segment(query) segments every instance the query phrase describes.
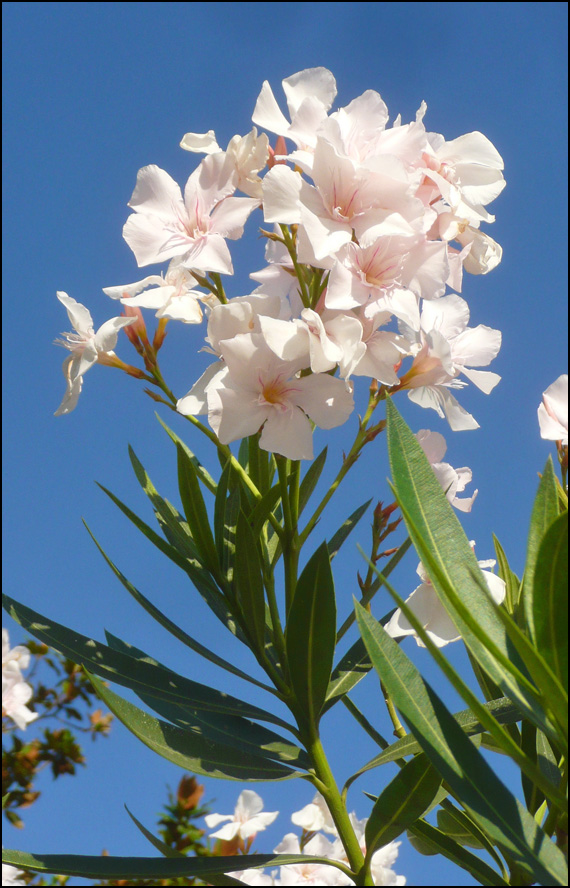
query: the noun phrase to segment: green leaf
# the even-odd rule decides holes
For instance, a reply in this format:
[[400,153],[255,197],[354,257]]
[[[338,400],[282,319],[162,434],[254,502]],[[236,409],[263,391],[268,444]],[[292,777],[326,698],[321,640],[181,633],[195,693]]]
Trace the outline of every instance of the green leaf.
[[534,642],[536,638],[534,619],[533,594],[534,590],[534,576],[540,545],[548,528],[559,515],[557,483],[552,460],[549,456],[541,478],[533,506],[527,544],[527,552],[522,587],[522,601],[526,623],[530,637]]
[[93,534],[85,521],[83,522],[95,544],[114,573],[134,599],[160,624],[175,637],[191,649],[219,667],[275,695],[275,689],[259,681],[219,656],[186,633],[179,625],[171,620],[164,614],[137,589],[121,572],[107,555]]
[[195,877],[213,883],[215,877],[222,873],[235,871],[237,861],[242,869],[273,867],[288,865],[313,863],[333,866],[349,875],[350,871],[344,864],[327,858],[308,855],[257,854],[219,857],[186,857],[182,859],[135,857],[109,857],[90,855],[66,855],[32,854],[11,850],[3,850],[2,855],[3,863],[38,873],[48,873],[92,879],[133,881],[139,879],[153,880],[169,878]]
[[252,529],[254,536],[259,536],[265,523],[266,523],[277,502],[279,501],[281,493],[281,488],[279,483],[270,488],[256,504],[248,516],[248,520]]
[[171,858],[187,858],[183,853],[172,848],[156,837],[133,815],[126,804],[124,806],[127,813],[142,834],[147,838],[150,843],[166,857]]
[[75,662],[86,667],[104,679],[125,686],[137,692],[144,692],[184,705],[191,705],[201,709],[242,716],[275,724],[291,731],[290,726],[279,717],[235,698],[227,694],[179,675],[172,670],[159,667],[146,659],[138,659],[113,650],[107,646],[63,626],[4,595],[3,596],[4,607],[16,622],[36,637]]
[[157,719],[125,700],[105,686],[97,677],[86,670],[87,674],[94,686],[98,695],[118,719],[144,744],[157,754],[187,771],[213,778],[243,781],[272,781],[292,778],[301,774],[277,762],[211,740],[198,729],[181,728],[173,724]]
[[490,886],[504,886],[509,884],[500,875],[481,859],[464,848],[458,843],[443,832],[425,821],[420,819],[409,831],[408,836],[414,848],[424,855],[440,854],[471,874],[480,884]]
[[331,672],[336,641],[336,609],[334,583],[327,546],[324,542],[311,557],[298,580],[286,628],[286,649],[292,685],[298,701],[307,716],[310,726],[317,723],[325,700]]
[[568,690],[568,512],[564,512],[549,527],[543,537],[538,550],[534,571],[532,607],[535,645],[565,689]]
[[187,521],[202,562],[219,583],[224,584],[216,549],[214,538],[210,527],[209,518],[194,465],[181,445],[177,443],[179,490]]
[[301,482],[299,489],[299,516],[300,516],[308,502],[317,484],[323,470],[327,456],[327,448],[326,446],[313,461],[309,466]]
[[[351,782],[367,771],[386,763],[391,762],[409,755],[415,755],[421,751],[421,746],[411,733],[393,743],[372,759],[350,778]],[[508,724],[521,720],[521,713],[508,698],[504,697],[498,700],[487,703],[485,706],[501,724]],[[469,708],[452,715],[455,720],[467,736],[477,735],[483,732],[484,728],[479,720]]]
[[[311,768],[311,761],[304,750],[267,728],[240,716],[235,716],[222,713],[200,710],[187,705],[176,704],[149,694],[137,692],[137,696],[156,713],[180,727],[201,733],[210,740],[234,747],[240,750],[306,769]],[[163,668],[163,664],[149,657],[144,651],[131,645],[106,630],[106,636],[110,647],[118,651],[148,660]]]
[[357,620],[371,659],[380,677],[422,748],[455,795],[467,809],[475,814],[481,826],[495,844],[537,880],[549,885],[564,885],[566,877],[564,856],[539,827],[521,804],[503,784],[467,737],[437,695],[398,645],[365,610],[357,605]]
[[365,832],[367,853],[369,859],[376,849],[393,841],[423,815],[430,806],[441,785],[441,778],[425,755],[420,754],[409,761],[396,775],[378,797],[367,822]]
[[504,551],[498,539],[493,535],[494,546],[498,564],[498,575],[505,583],[506,594],[505,597],[505,605],[509,614],[512,615],[515,613],[520,589],[520,580],[511,569]]
[[484,850],[491,856],[504,875],[506,875],[504,865],[502,861],[488,837],[473,818],[469,817],[465,812],[455,807],[450,801],[446,800],[443,809],[437,812],[438,827],[452,837],[460,844]]
[[175,432],[171,430],[161,418],[158,413],[154,414],[167,433],[175,445],[182,447],[184,451],[193,464],[196,473],[204,485],[211,493],[216,494],[217,486],[216,482],[181,438]]
[[356,509],[345,521],[328,542],[328,547],[331,561],[335,557],[343,543],[355,527],[368,508],[373,499],[369,500]]
[[410,535],[422,562],[442,603],[452,619],[466,646],[484,670],[501,689],[504,695],[510,697],[533,722],[546,731],[552,731],[552,726],[545,715],[539,690],[528,679],[525,668],[499,614],[466,536],[421,447],[389,398],[387,404],[389,454],[395,492]]
[[244,616],[245,625],[256,648],[260,652],[264,651],[266,629],[264,588],[261,563],[255,538],[244,514],[240,512],[237,521],[236,543],[234,569],[234,581],[238,603]]

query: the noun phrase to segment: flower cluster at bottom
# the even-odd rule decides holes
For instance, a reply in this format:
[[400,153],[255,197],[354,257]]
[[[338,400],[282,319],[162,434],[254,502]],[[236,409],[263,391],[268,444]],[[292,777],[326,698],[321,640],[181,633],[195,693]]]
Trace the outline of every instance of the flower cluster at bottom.
[[[250,869],[233,872],[229,874],[248,885],[257,886],[321,885],[328,886],[341,886],[355,884],[348,876],[336,867],[314,862],[309,857],[319,857],[348,864],[347,857],[328,809],[322,797],[318,792],[311,803],[292,815],[292,822],[303,830],[301,838],[293,833],[288,833],[274,850],[278,854],[308,854],[308,862],[282,866],[268,874],[260,869]],[[225,825],[210,835],[224,842],[242,841],[249,848],[257,832],[262,831],[275,820],[279,812],[263,812],[263,801],[257,793],[251,790],[244,790],[240,795],[233,815],[207,815],[205,819],[208,827],[214,827],[225,821]],[[406,884],[405,877],[397,875],[391,868],[397,858],[400,842],[392,842],[374,852],[371,862],[371,873],[376,886],[397,886]],[[349,816],[364,855],[366,853],[365,838],[366,819],[359,820],[354,812]],[[331,838],[327,838],[323,833],[327,833]]]

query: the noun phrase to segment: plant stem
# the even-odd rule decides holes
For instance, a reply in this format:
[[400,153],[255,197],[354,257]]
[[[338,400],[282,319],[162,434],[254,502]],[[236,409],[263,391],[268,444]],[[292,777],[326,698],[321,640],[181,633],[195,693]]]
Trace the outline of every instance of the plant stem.
[[[297,543],[297,522],[296,515],[291,507],[291,500],[289,488],[289,471],[290,461],[282,456],[275,455],[281,490],[284,526],[281,541],[282,545],[285,579],[285,592],[286,614],[288,615],[292,604],[296,586],[299,551]],[[298,505],[298,493],[296,499]]]
[[407,732],[403,727],[398,717],[394,704],[390,695],[382,682],[381,683],[381,687],[390,718],[394,727],[394,735],[399,739],[406,736]]

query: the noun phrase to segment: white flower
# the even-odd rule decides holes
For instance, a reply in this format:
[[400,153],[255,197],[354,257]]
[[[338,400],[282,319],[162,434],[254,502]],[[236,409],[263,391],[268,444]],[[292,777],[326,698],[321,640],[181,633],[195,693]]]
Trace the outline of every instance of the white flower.
[[[323,886],[339,886],[352,884],[351,880],[336,867],[315,863],[309,860],[307,862],[282,866],[280,870],[280,884],[284,886],[302,885]],[[275,853],[282,854],[305,854],[320,857],[334,858],[335,845],[320,834],[316,834],[304,847],[301,853],[299,838],[294,834],[289,832],[275,849]]]
[[252,210],[260,204],[256,198],[231,198],[236,186],[236,170],[223,153],[208,155],[187,180],[183,197],[179,186],[166,172],[153,164],[139,170],[136,186],[129,204],[134,211],[123,227],[123,236],[133,251],[139,267],[179,256],[186,267],[206,271],[233,274],[233,267],[225,238],[236,239],[242,236],[244,225]]
[[224,153],[233,165],[237,175],[236,187],[248,196],[261,199],[262,195],[261,180],[257,173],[265,167],[269,156],[269,139],[264,133],[257,137],[257,131],[255,127],[245,137],[236,135],[230,140],[225,153],[217,144],[214,131],[210,130],[205,134],[187,133],[183,138],[180,145],[183,149],[197,153],[215,154]]
[[260,442],[260,448],[294,459],[313,459],[312,429],[309,418],[320,428],[333,428],[345,422],[353,408],[353,399],[342,380],[323,374],[300,377],[296,374],[303,368],[304,361],[283,361],[276,356],[260,333],[238,335],[219,343],[220,351],[226,366],[217,376],[215,384],[210,383],[207,389],[208,421],[224,445],[256,433],[263,426]]
[[[423,581],[405,601],[423,626],[429,637],[437,647],[442,647],[461,638],[454,623],[436,593],[421,562],[416,571]],[[425,647],[424,642],[420,639],[399,607],[384,627],[387,633],[394,638],[410,635],[414,637],[418,646]],[[490,571],[482,569],[492,599],[499,605],[504,599],[506,590],[504,581]],[[477,562],[481,568],[494,566],[496,562],[491,560]]]
[[57,416],[69,413],[75,408],[82,386],[83,375],[99,360],[100,355],[113,353],[120,329],[135,322],[136,318],[118,317],[108,320],[95,332],[91,315],[88,309],[62,291],[57,291],[57,297],[65,307],[75,332],[63,333],[64,339],[56,339],[54,343],[62,346],[72,353],[63,363],[63,372],[67,382],[67,390],[63,400],[55,414]]
[[312,802],[291,816],[293,824],[300,827],[308,832],[315,832],[321,830],[336,836],[337,832],[332,817],[324,799],[321,794],[317,792]]
[[272,886],[276,885],[274,874],[269,875],[265,874],[263,870],[259,869],[248,869],[246,870],[231,872],[227,874],[238,879],[245,884],[251,886]]
[[170,262],[166,275],[150,275],[139,281],[121,286],[103,288],[103,292],[111,298],[120,300],[122,304],[144,308],[157,309],[155,317],[176,320],[191,324],[200,323],[202,319],[201,301],[211,304],[215,297],[193,289],[198,283],[188,269],[181,265],[179,259],[175,258]]
[[568,445],[568,374],[563,374],[547,388],[542,397],[542,402],[538,408],[538,416],[541,438],[549,440],[559,441],[564,445]]
[[8,631],[3,627],[2,632],[2,714],[11,718],[22,731],[29,723],[38,717],[38,713],[32,712],[26,705],[34,694],[31,686],[24,681],[20,669],[26,669],[29,663],[30,653],[26,647],[19,645],[14,648],[10,649]]
[[466,467],[455,469],[449,464],[441,461],[447,449],[446,441],[441,434],[427,430],[421,430],[415,435],[430,463],[438,481],[445,492],[448,500],[458,509],[464,512],[470,512],[479,490],[475,490],[471,498],[459,498],[456,494],[463,491],[472,480],[472,470]]
[[211,837],[229,841],[238,836],[243,839],[247,839],[262,831],[275,820],[279,812],[262,813],[263,801],[257,793],[251,790],[244,790],[240,795],[233,815],[224,815],[212,814],[205,817],[206,824],[210,829],[225,821],[230,821],[218,831],[210,834]]
[[21,871],[14,867],[6,864],[2,864],[2,886],[24,886],[27,884],[24,879],[25,874]]

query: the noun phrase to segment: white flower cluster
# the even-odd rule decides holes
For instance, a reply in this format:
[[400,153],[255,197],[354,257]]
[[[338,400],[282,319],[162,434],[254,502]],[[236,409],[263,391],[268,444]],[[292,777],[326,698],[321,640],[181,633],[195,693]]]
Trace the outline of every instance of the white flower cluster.
[[[425,102],[411,123],[403,125],[399,117],[388,127],[388,109],[378,93],[370,89],[341,109],[331,112],[337,88],[331,71],[313,67],[283,80],[290,121],[282,112],[267,81],[263,85],[251,120],[278,137],[275,149],[255,127],[245,137],[234,136],[224,152],[212,132],[184,135],[182,148],[207,154],[182,188],[155,164],[140,169],[123,233],[140,267],[169,260],[168,269],[131,284],[105,288],[107,295],[131,307],[154,309],[158,318],[196,324],[208,317],[207,348],[217,359],[178,403],[180,413],[207,413],[209,423],[224,445],[261,430],[260,447],[293,459],[312,459],[312,427],[331,428],[343,424],[353,409],[354,378],[364,375],[393,391],[403,389],[415,403],[435,409],[455,430],[477,428],[477,423],[451,393],[467,385],[460,375],[488,394],[500,378],[484,369],[500,351],[501,333],[486,326],[469,327],[469,309],[464,299],[446,288],[461,291],[463,271],[484,275],[501,261],[501,247],[479,227],[494,220],[485,207],[504,189],[503,160],[489,140],[477,131],[449,141],[424,127]],[[259,206],[274,231],[267,231],[266,267],[252,276],[258,285],[252,294],[230,299],[206,283],[234,271],[227,241],[240,238],[251,212]],[[73,352],[64,366],[69,388],[59,413],[74,409],[83,372],[114,347],[119,326],[132,320],[111,320],[95,335],[89,315],[64,344]],[[59,294],[71,316],[80,309]]]
[[26,705],[32,697],[33,692],[31,686],[24,681],[21,670],[28,668],[30,657],[30,653],[26,647],[19,645],[10,650],[9,635],[6,629],[2,627],[2,715],[11,718],[22,731],[27,725],[37,717],[37,713],[31,711]]
[[[25,729],[28,723],[37,718],[38,714],[30,710],[26,705],[32,697],[33,692],[31,686],[24,681],[21,670],[26,669],[29,664],[30,654],[27,648],[20,645],[10,649],[8,630],[2,627],[2,716],[10,717],[21,730]],[[2,886],[18,886],[25,885],[24,874],[13,866],[2,864]]]
[[[278,854],[305,854],[315,857],[322,857],[349,865],[346,856],[330,814],[322,796],[317,793],[312,803],[292,815],[292,822],[303,829],[303,842],[293,833],[288,833],[274,850]],[[355,883],[336,867],[308,862],[283,866],[269,874],[257,868],[229,874],[250,886],[284,886],[303,885],[326,886],[347,886]],[[208,828],[229,820],[224,827],[210,835],[214,838],[229,840],[239,837],[246,840],[251,839],[275,820],[279,812],[264,813],[262,798],[252,790],[245,790],[240,795],[233,815],[209,815],[205,818]],[[397,886],[407,884],[404,877],[396,875],[392,867],[398,855],[399,842],[392,842],[374,852],[370,870],[376,886]],[[359,820],[353,812],[350,819],[363,853],[367,853],[364,839],[367,819]],[[333,838],[327,839],[323,831]]]

